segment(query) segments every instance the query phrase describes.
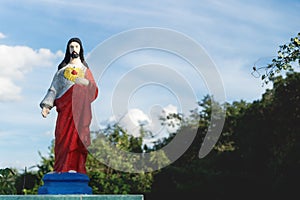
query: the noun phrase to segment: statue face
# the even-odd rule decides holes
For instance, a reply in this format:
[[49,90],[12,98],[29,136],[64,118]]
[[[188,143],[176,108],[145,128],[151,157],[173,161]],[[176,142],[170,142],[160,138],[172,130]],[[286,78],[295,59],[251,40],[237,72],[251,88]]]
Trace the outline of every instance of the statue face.
[[69,51],[71,55],[75,53],[75,54],[79,55],[80,49],[80,44],[76,42],[71,42],[69,45]]

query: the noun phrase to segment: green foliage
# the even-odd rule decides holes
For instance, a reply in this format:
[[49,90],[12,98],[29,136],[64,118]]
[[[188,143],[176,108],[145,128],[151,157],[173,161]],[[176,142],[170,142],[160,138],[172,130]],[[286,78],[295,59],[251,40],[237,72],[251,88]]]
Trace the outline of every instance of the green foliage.
[[275,77],[284,71],[290,71],[290,72],[294,71],[294,69],[296,65],[300,66],[300,48],[299,50],[300,42],[300,32],[299,32],[296,37],[290,39],[290,42],[286,44],[279,46],[279,50],[278,50],[276,58],[272,59],[272,62],[270,63],[266,66],[261,67],[257,69],[254,65],[253,70],[258,72],[259,70],[264,69],[265,73],[261,75],[261,78],[266,84],[273,80]]
[[204,98],[199,104],[199,108],[192,111],[190,122],[183,127],[178,131],[195,131],[195,123],[198,119],[198,131],[195,139],[189,148],[178,160],[162,170],[154,176],[154,182],[152,188],[151,199],[158,199],[163,193],[168,194],[184,194],[188,197],[194,196],[198,196],[202,198],[219,199],[255,199],[260,196],[262,199],[283,198],[289,198],[296,193],[300,175],[299,171],[300,165],[300,128],[298,124],[300,120],[300,73],[287,73],[286,79],[279,76],[273,79],[274,88],[266,91],[261,100],[254,101],[253,103],[247,103],[244,101],[236,101],[230,104],[226,103],[223,107],[226,111],[226,118],[222,134],[214,148],[205,158],[199,159],[197,156],[209,123],[207,120],[211,117],[211,103],[208,97]]
[[[300,175],[300,129],[299,125],[300,117],[300,73],[287,73],[285,78],[277,76],[272,79],[273,88],[268,90],[263,94],[262,99],[249,103],[242,101],[236,101],[212,107],[213,100],[207,95],[198,103],[198,107],[191,111],[190,116],[174,115],[168,117],[180,120],[181,127],[177,131],[164,140],[157,142],[153,148],[145,148],[142,137],[150,133],[141,128],[141,137],[135,138],[116,124],[94,134],[86,165],[91,187],[94,194],[125,194],[142,193],[146,195],[146,200],[159,199],[163,195],[168,194],[170,198],[174,199],[185,193],[187,198],[194,196],[213,199],[256,199],[260,197],[264,199],[278,198],[283,199],[289,198],[296,192]],[[24,189],[22,194],[36,194],[37,188],[42,184],[41,179],[45,173],[53,170],[53,159],[53,142],[50,147],[48,156],[40,155],[42,159],[37,172],[27,172],[20,174],[10,169],[0,169],[0,191],[4,194],[19,194],[20,188]],[[140,160],[139,156],[124,157],[121,151],[131,152],[141,154],[145,152],[151,153],[150,162],[157,167],[165,166],[169,161],[168,155],[158,150],[169,143],[178,134],[192,134],[196,133],[195,137],[190,146],[179,159],[158,171],[150,172],[130,173],[114,169],[109,166],[121,166],[129,171],[133,169]],[[199,159],[198,154],[211,122],[211,112],[214,108],[217,113],[227,112],[225,122],[221,135],[213,149],[205,158]],[[27,185],[21,184],[26,176]],[[185,143],[187,139],[183,137],[180,142]]]
[[9,168],[4,168],[6,169],[0,169],[0,194],[5,195],[17,194],[16,193],[15,182],[17,174],[17,171]]
[[27,171],[26,167],[24,173],[22,173],[16,177],[15,183],[15,187],[17,191],[17,194],[25,194],[23,195],[32,194],[37,194],[37,186],[39,182],[39,180],[36,172],[27,172]]
[[[101,132],[96,133],[96,135],[89,150],[90,154],[86,164],[89,177],[91,178],[90,184],[94,194],[105,194],[109,193],[114,194],[128,194],[150,192],[152,181],[152,173],[140,172],[142,173],[130,173],[116,170],[110,166],[119,166],[126,171],[134,170],[134,165],[141,159],[137,156],[127,157],[122,156],[122,151],[140,153],[144,151],[142,148],[142,139],[131,136],[124,130],[117,125],[109,126],[109,127]],[[111,165],[107,166],[103,163],[108,163]]]
[[51,144],[48,148],[49,151],[47,156],[43,156],[39,151],[38,153],[41,158],[41,162],[36,167],[38,168],[38,172],[37,173],[40,180],[41,180],[46,173],[51,172],[53,171],[54,167],[54,139],[53,141],[52,139]]
[[274,88],[266,92],[263,96],[262,100],[254,102],[247,111],[247,112],[241,119],[235,131],[238,136],[237,141],[239,148],[238,152],[241,158],[241,167],[248,179],[253,178],[259,180],[259,184],[262,184],[271,191],[278,194],[279,192],[286,193],[290,192],[295,188],[299,174],[300,162],[300,154],[299,137],[300,129],[298,125],[300,118],[300,73],[289,73],[285,79],[278,77],[274,79]]
[[226,108],[226,116],[224,125],[222,130],[221,137],[221,138],[214,147],[214,149],[220,152],[231,151],[235,151],[237,147],[236,142],[235,130],[234,130],[237,125],[238,121],[245,113],[251,104],[246,102],[242,100],[240,102],[236,101],[235,100],[232,104],[226,103],[225,102],[224,109]]

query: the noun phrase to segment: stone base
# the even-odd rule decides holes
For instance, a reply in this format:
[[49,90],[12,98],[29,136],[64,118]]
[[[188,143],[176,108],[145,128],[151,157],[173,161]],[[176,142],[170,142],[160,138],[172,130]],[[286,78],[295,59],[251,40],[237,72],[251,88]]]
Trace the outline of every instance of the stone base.
[[89,181],[89,177],[85,174],[77,173],[69,173],[65,172],[67,173],[49,173],[44,175],[43,179],[44,185],[39,188],[38,190],[38,194],[92,194],[92,188],[88,186]]
[[137,195],[139,194],[133,195],[114,195],[110,194],[112,195],[0,195],[0,200],[61,200],[59,199],[64,200],[144,200],[143,195]]

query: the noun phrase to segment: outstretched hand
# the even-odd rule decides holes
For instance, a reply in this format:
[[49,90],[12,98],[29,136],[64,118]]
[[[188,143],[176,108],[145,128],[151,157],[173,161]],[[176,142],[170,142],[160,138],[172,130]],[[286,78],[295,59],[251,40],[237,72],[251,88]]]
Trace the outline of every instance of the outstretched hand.
[[50,113],[50,109],[46,107],[43,107],[42,112],[41,113],[44,118],[46,118],[49,113]]
[[78,84],[80,84],[86,86],[89,84],[89,80],[88,80],[84,78],[78,77],[75,79],[75,83]]

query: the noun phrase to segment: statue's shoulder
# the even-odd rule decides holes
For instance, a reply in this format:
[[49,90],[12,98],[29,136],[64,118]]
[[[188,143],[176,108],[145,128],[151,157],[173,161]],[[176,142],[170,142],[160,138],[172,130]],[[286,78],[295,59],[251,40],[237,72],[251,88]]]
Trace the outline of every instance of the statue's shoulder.
[[69,67],[71,67],[71,64],[68,64],[66,65],[57,71],[57,74],[65,73],[63,72]]

